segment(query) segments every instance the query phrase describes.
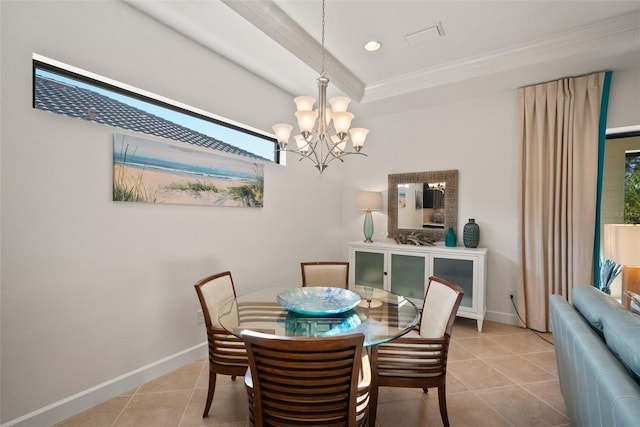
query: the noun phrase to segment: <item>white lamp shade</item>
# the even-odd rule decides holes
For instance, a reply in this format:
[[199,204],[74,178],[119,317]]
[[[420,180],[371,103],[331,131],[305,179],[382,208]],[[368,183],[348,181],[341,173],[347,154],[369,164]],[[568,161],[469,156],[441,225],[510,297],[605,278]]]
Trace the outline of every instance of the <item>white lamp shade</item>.
[[356,210],[382,210],[382,193],[373,191],[362,191],[357,194],[356,201]]
[[369,131],[368,129],[362,128],[353,128],[348,131],[350,132],[352,143],[354,147],[362,147],[364,144],[367,135]]
[[302,135],[299,134],[294,136],[297,146],[299,151],[304,154],[308,152],[309,150],[309,145]]
[[604,256],[620,265],[629,266],[636,266],[640,267],[640,224],[605,224],[604,229]]
[[332,115],[335,131],[338,133],[344,133],[348,132],[349,128],[354,117],[353,113],[347,112],[337,112],[339,113],[334,112]]
[[331,106],[331,108],[334,113],[339,112],[346,112],[349,104],[351,100],[347,97],[337,96],[339,97],[333,97],[329,99],[329,102]]
[[347,143],[347,139],[340,141],[339,139],[336,141],[334,141],[334,152],[337,154],[344,152]]
[[285,143],[289,140],[290,134],[294,126],[287,124],[280,124],[276,124],[272,126],[272,128],[276,136],[277,141],[281,143]]
[[297,107],[297,111],[312,111],[314,106],[315,100],[313,97],[309,96],[299,96],[295,98],[294,99],[294,103],[295,101]]
[[313,130],[317,117],[317,111],[297,111],[295,114],[298,120],[298,124],[301,132],[310,132]]

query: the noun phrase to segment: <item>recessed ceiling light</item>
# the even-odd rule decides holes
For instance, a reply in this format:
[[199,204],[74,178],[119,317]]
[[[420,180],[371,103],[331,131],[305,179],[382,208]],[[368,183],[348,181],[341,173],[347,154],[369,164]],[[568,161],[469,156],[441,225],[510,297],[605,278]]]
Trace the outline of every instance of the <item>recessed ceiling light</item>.
[[381,43],[378,41],[373,40],[366,43],[365,42],[364,48],[366,51],[373,52],[379,50],[381,47]]

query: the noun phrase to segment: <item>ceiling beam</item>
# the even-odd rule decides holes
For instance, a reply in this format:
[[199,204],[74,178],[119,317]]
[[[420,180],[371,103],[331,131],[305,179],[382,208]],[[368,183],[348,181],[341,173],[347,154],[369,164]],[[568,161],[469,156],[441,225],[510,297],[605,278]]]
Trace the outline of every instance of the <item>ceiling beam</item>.
[[[222,0],[222,2],[310,67],[319,73],[322,71],[322,45],[291,18],[271,0],[246,0],[242,1],[232,0]],[[363,82],[325,49],[325,62],[324,66],[326,75],[334,85],[355,101],[360,102],[364,95],[365,86]]]

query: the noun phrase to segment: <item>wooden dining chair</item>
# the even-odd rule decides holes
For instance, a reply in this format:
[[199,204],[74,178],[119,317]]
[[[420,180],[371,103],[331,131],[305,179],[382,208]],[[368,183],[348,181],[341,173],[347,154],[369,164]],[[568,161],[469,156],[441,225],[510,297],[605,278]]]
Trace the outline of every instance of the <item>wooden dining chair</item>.
[[301,262],[302,282],[302,286],[320,286],[341,287],[348,288],[349,272],[349,262]]
[[369,393],[371,376],[368,357],[362,357],[364,336],[360,334],[326,337],[277,337],[252,331],[243,331],[241,335],[246,344],[250,368],[245,376],[245,383],[248,394],[250,423],[255,426],[364,426],[368,424]]
[[231,375],[233,381],[238,376],[244,375],[248,367],[248,361],[245,346],[243,341],[225,330],[218,322],[219,310],[223,305],[236,297],[235,289],[231,275],[229,271],[203,278],[195,284],[195,289],[202,308],[206,327],[209,351],[209,377],[208,392],[203,417],[207,417],[211,406],[215,390],[217,374]]
[[449,426],[445,392],[447,357],[451,334],[456,314],[464,293],[458,285],[438,277],[430,277],[424,299],[420,321],[417,328],[402,337],[381,345],[371,347],[372,383],[370,418],[370,427],[374,426],[377,408],[378,390],[379,386],[414,388],[422,388],[425,392],[432,387],[438,387],[439,408],[444,426]]

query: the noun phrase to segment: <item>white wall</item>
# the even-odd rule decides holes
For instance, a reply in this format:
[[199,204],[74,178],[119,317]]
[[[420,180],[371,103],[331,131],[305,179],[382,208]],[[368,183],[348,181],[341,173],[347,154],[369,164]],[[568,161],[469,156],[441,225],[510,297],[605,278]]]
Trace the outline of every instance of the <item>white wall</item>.
[[206,341],[203,325],[197,325],[196,312],[199,308],[193,284],[205,275],[231,269],[238,292],[277,283],[298,283],[300,279],[299,261],[340,258],[342,245],[340,230],[342,178],[340,168],[329,168],[321,180],[310,163],[291,162],[287,167],[270,165],[265,168],[265,206],[261,209],[113,203],[111,197],[113,128],[32,109],[31,57],[33,52],[85,69],[268,131],[272,123],[293,119],[294,108],[290,96],[150,19],[121,2],[1,2],[2,59],[1,200],[1,422],[7,422],[106,381]]
[[[515,95],[509,92],[400,114],[382,117],[364,125],[371,128],[370,135],[375,135],[375,142],[366,147],[369,155],[366,164],[348,164],[346,181],[355,187],[344,191],[345,219],[354,223],[349,232],[353,240],[357,240],[359,219],[350,213],[348,204],[349,192],[361,187],[386,191],[388,174],[397,173],[457,169],[459,174],[458,241],[462,244],[461,231],[468,218],[475,218],[481,229],[480,246],[489,248],[488,267],[488,309],[494,312],[493,320],[511,321],[512,311],[507,292],[516,288],[516,211],[517,207],[516,166],[517,147],[515,138],[517,120]],[[375,216],[376,237],[382,241],[387,230],[386,215],[379,214]]]
[[[365,162],[350,162],[346,167],[343,216],[345,233],[352,240],[361,240],[362,217],[352,208],[355,192],[361,189],[384,191],[385,211],[374,213],[375,231],[374,240],[384,240],[387,228],[386,203],[387,174],[398,173],[458,169],[459,175],[458,244],[462,244],[461,234],[462,228],[469,218],[475,218],[480,227],[480,246],[488,248],[487,291],[487,319],[505,322],[516,322],[516,317],[508,294],[516,289],[517,279],[518,246],[517,231],[518,161],[516,87],[510,91],[435,106],[409,112],[378,117],[362,125],[370,129],[370,138],[365,147],[369,156]],[[640,124],[640,68],[613,70],[607,127],[620,127]]]

